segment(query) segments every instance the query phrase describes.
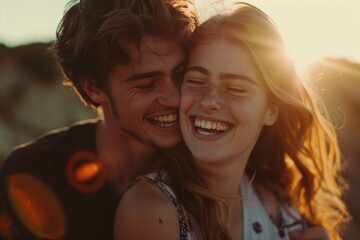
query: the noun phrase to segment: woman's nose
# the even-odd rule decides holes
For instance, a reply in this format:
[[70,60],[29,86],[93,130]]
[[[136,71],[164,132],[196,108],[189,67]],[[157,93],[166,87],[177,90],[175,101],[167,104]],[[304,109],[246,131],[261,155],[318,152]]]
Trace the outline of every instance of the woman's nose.
[[199,105],[202,109],[207,110],[218,110],[222,108],[224,101],[223,96],[222,98],[220,90],[214,87],[213,87],[206,91],[205,91],[203,96],[201,97],[199,101]]

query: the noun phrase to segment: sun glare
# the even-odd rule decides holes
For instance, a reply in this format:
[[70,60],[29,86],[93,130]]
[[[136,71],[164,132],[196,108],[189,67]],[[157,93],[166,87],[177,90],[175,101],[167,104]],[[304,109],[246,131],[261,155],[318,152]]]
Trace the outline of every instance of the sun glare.
[[[296,63],[302,65],[326,56],[341,57],[349,58],[356,61],[360,61],[360,22],[360,0],[355,0],[248,0],[247,2],[258,7],[267,13],[276,23],[288,47],[288,51]],[[19,8],[18,1],[2,0],[2,7],[0,10],[0,42],[10,46],[14,46],[36,41],[49,41],[55,39],[55,32],[64,10],[65,5],[70,0],[45,1],[41,0],[21,1],[23,7]],[[206,19],[217,12],[233,9],[233,3],[240,0],[194,0],[196,8],[199,10],[201,21]],[[26,11],[30,8],[35,11]]]
[[[360,61],[360,32],[356,30],[360,28],[360,16],[358,13],[360,10],[360,1],[352,0],[330,0],[326,1],[316,0],[309,1],[281,0],[252,0],[247,2],[258,7],[268,14],[275,22],[286,44],[288,52],[298,67],[302,68],[309,63],[324,57],[339,57],[348,58],[356,61]],[[198,0],[196,3],[199,10],[202,22],[214,13],[228,9],[232,9],[233,3],[238,1],[232,0],[221,1],[217,0],[208,1],[206,0]],[[216,10],[213,10],[215,6]]]

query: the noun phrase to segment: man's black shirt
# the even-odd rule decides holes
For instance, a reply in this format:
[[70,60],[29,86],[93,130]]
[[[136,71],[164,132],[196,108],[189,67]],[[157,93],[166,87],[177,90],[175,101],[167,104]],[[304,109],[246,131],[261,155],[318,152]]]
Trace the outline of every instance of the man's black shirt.
[[83,240],[97,239],[102,240],[113,239],[113,221],[119,198],[112,190],[106,181],[97,154],[95,140],[95,131],[98,120],[92,120],[75,124],[66,128],[50,132],[31,143],[16,148],[3,163],[0,174],[0,182],[1,214],[8,218],[12,233],[13,239],[60,239]]

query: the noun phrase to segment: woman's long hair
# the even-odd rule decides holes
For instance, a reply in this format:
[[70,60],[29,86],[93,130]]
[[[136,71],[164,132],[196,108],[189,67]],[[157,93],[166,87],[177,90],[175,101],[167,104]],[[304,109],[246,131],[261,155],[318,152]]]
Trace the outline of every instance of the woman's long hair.
[[[267,86],[271,102],[277,106],[279,110],[278,121],[272,126],[264,126],[247,164],[246,172],[250,177],[255,173],[254,181],[270,189],[280,200],[290,202],[297,207],[310,226],[323,225],[335,239],[339,238],[338,227],[348,216],[345,205],[341,199],[341,189],[338,175],[340,168],[340,153],[333,127],[319,111],[319,99],[314,98],[308,86],[301,80],[292,62],[286,53],[283,41],[274,23],[264,12],[249,4],[241,3],[238,9],[229,14],[219,14],[209,19],[196,29],[193,35],[190,50],[195,48],[200,43],[213,39],[224,38],[236,44],[248,53]],[[203,239],[231,239],[230,235],[224,222],[219,217],[219,204],[224,203],[221,197],[213,195],[202,177],[189,152],[183,145],[174,150],[168,152],[169,159],[163,162],[164,169],[170,177],[171,183],[174,187],[183,205],[196,220]]]

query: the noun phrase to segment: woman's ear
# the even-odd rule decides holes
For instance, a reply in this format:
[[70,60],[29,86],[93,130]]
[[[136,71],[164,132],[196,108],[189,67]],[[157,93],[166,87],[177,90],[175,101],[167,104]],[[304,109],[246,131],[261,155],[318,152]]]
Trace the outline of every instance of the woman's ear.
[[278,106],[274,105],[273,105],[269,107],[267,112],[266,113],[264,121],[264,125],[269,126],[273,125],[276,121],[278,118],[278,110],[279,112]]
[[101,104],[106,102],[107,100],[107,95],[103,90],[98,87],[95,81],[91,80],[84,80],[82,83],[83,89],[89,97],[90,98],[96,103]]

